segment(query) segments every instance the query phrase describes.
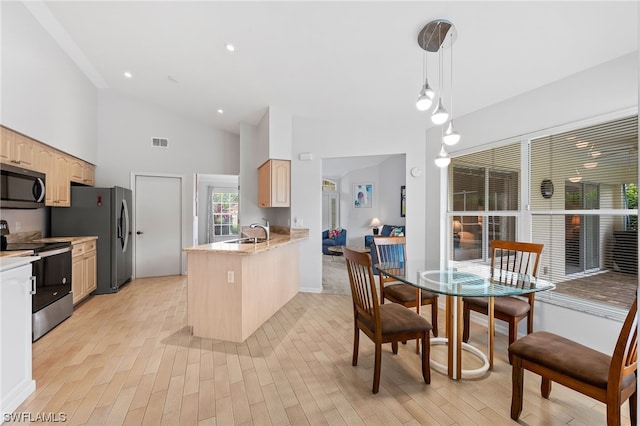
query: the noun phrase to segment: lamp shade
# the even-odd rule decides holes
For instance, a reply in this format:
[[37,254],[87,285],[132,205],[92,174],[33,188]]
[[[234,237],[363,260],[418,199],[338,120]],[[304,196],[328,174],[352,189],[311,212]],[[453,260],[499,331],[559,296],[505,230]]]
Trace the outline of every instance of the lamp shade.
[[462,231],[462,225],[460,221],[458,220],[454,220],[453,223],[453,231],[456,235],[457,234]]
[[371,220],[370,225],[372,227],[377,227],[382,225],[381,221],[376,217]]

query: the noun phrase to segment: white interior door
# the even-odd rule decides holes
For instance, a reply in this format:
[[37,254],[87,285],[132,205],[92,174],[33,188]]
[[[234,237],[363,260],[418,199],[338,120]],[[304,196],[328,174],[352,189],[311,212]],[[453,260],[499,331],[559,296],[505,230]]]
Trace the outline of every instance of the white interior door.
[[182,183],[180,177],[136,175],[135,180],[135,277],[140,278],[181,274],[182,208]]

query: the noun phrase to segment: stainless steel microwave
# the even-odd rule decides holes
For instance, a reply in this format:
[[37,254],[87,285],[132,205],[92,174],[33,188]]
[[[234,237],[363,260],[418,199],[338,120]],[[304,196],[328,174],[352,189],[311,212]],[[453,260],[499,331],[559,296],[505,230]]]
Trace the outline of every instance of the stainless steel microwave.
[[0,208],[8,208],[31,209],[39,208],[45,206],[45,174],[13,166],[2,164],[0,167]]

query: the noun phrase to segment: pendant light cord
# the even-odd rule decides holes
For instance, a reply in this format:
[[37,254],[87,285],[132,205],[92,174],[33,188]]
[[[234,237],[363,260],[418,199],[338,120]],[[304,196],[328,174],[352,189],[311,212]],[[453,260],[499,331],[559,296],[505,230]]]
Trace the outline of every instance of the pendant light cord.
[[453,29],[450,36],[451,37],[450,48],[450,111],[451,109],[450,117],[450,121],[453,121],[454,116],[453,101]]

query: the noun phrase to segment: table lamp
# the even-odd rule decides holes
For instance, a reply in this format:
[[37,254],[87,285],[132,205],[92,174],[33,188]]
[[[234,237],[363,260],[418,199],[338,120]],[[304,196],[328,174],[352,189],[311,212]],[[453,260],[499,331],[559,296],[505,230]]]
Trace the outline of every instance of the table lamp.
[[377,218],[373,218],[370,223],[370,226],[373,227],[373,235],[378,235],[379,231],[378,227],[382,225],[381,221]]

